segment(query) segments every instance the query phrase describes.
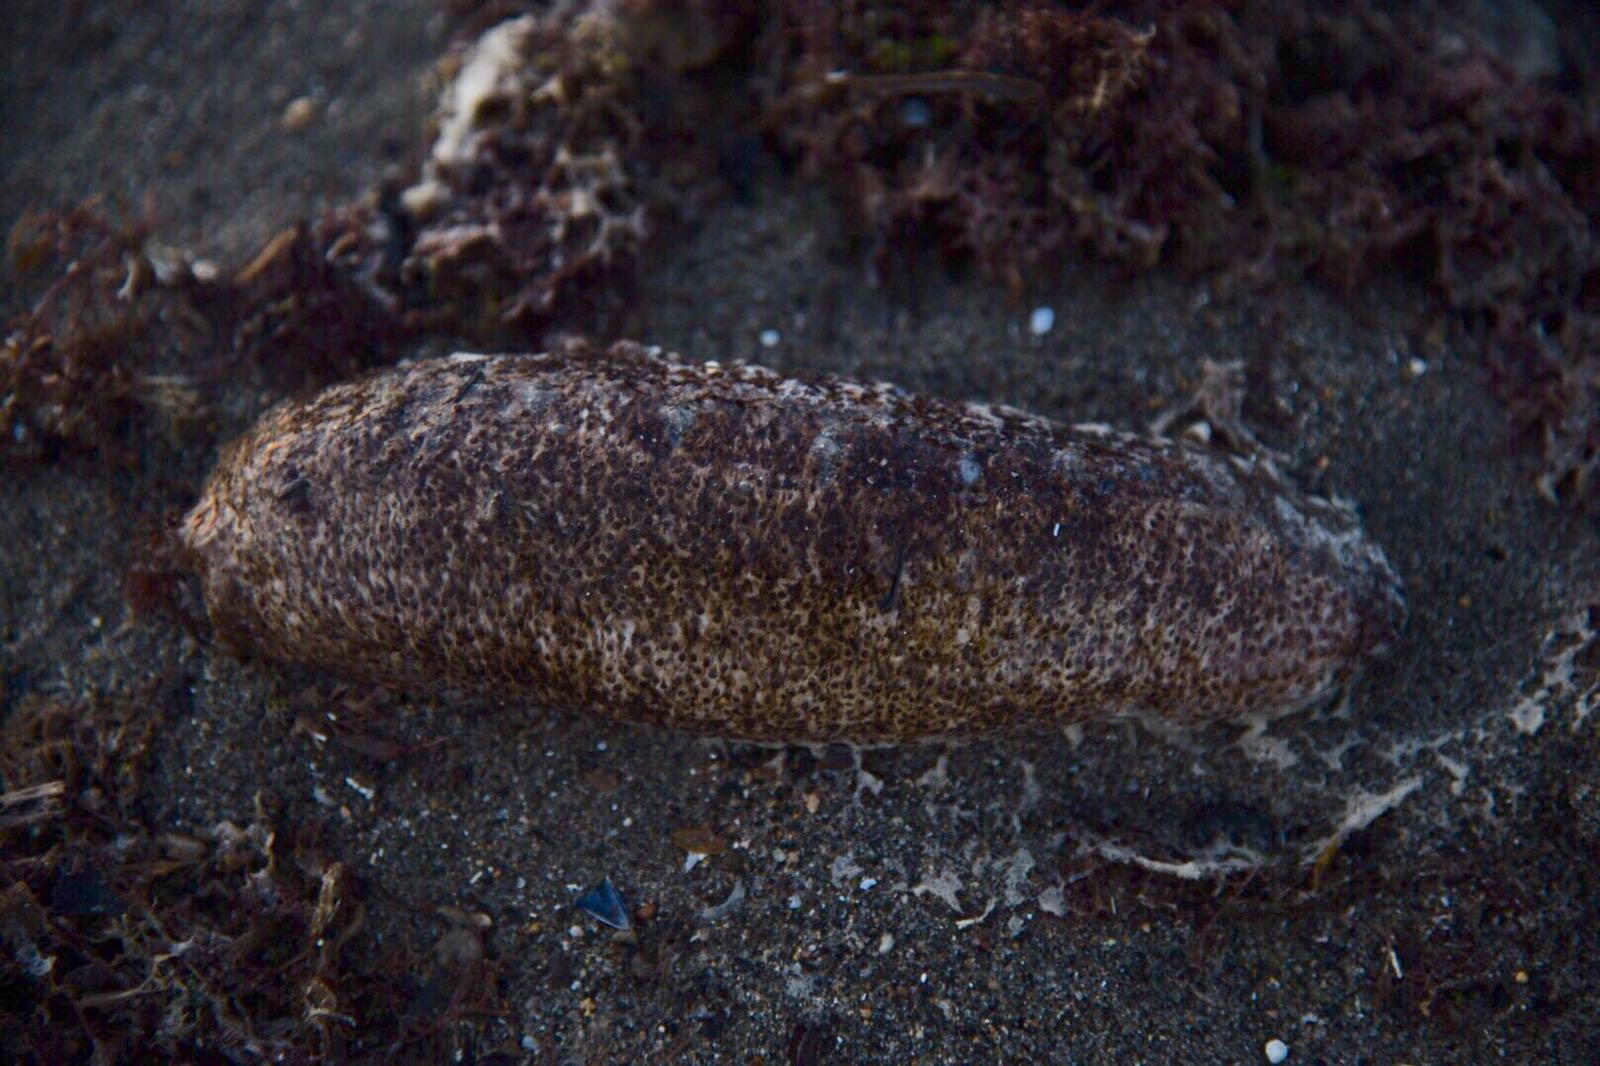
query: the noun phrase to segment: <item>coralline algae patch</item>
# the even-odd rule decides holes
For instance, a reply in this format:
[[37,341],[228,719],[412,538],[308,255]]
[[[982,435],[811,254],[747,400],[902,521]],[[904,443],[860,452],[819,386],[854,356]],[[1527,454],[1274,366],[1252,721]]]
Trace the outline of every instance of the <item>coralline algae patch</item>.
[[217,635],[230,648],[422,693],[471,692],[754,741],[892,743],[1142,715],[1171,724],[1267,717],[1326,699],[1365,658],[1389,645],[1404,614],[1397,577],[1346,508],[1291,490],[1268,464],[1092,426],[1066,427],[1008,408],[930,400],[883,384],[787,379],[760,367],[679,363],[627,344],[533,356],[458,356],[381,373],[275,409],[227,453],[182,528]]

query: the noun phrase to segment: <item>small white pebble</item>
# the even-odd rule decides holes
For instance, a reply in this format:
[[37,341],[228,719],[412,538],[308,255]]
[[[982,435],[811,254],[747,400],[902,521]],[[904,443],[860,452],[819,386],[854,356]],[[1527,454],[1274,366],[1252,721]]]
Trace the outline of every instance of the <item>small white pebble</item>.
[[798,910],[801,906],[801,898],[797,895],[793,895],[787,900],[787,905],[790,910]]
[[878,883],[878,879],[869,876],[862,878],[859,884],[860,889],[864,891],[872,889]]
[[1417,357],[1413,357],[1408,361],[1406,369],[1408,376],[1414,379],[1422,376],[1428,371],[1428,365],[1426,361]]
[[1035,336],[1043,336],[1047,334],[1053,329],[1055,314],[1052,308],[1048,306],[1038,306],[1031,312],[1029,320],[1029,332]]
[[887,955],[894,947],[896,942],[894,936],[889,933],[884,933],[881,937],[878,946],[877,951],[879,955]]
[[782,338],[778,330],[769,328],[762,331],[759,335],[759,340],[763,347],[770,348],[776,347]]
[[1289,1055],[1289,1047],[1279,1039],[1274,1038],[1265,1043],[1264,1053],[1268,1062],[1276,1066],[1286,1061]]

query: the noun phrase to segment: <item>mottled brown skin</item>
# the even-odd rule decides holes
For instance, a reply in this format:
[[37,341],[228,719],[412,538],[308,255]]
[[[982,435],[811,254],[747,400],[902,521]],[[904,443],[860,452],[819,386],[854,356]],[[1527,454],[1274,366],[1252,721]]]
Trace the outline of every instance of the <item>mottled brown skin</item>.
[[527,700],[701,732],[765,741],[886,743],[1148,713],[1182,724],[1291,710],[1328,695],[1364,657],[1389,642],[1404,614],[1396,577],[1344,508],[1288,490],[1264,464],[1089,427],[1068,428],[1010,409],[948,402],[840,380],[794,381],[758,367],[678,364],[634,345],[553,355],[461,357],[400,367],[273,409],[223,457],[183,528],[217,636],[230,648],[409,690]]

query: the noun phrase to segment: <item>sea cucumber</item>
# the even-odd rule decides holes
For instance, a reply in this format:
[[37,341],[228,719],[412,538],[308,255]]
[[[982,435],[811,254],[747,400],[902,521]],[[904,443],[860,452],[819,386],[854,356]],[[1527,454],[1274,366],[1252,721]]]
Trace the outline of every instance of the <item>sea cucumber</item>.
[[754,741],[890,743],[1146,714],[1185,724],[1291,711],[1332,695],[1365,658],[1390,644],[1405,616],[1399,582],[1380,549],[1363,536],[1349,508],[1292,490],[1266,462],[1088,425],[1068,427],[1010,408],[916,396],[893,386],[836,379],[794,380],[754,365],[687,364],[627,343],[536,355],[460,355],[393,368],[274,408],[223,455],[180,531],[218,641],[235,652],[312,666],[409,691],[521,700]]

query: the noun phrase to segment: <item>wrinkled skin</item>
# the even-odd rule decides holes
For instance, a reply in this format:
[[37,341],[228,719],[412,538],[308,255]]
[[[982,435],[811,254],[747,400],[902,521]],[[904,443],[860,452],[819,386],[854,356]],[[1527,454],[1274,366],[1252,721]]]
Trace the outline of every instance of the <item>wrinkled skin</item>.
[[529,700],[706,733],[763,741],[884,743],[1085,721],[1135,711],[1186,724],[1288,711],[1325,697],[1394,635],[1405,614],[1395,573],[1345,509],[1287,488],[1267,464],[1093,427],[1065,427],[1015,410],[916,397],[887,385],[789,380],[759,367],[681,364],[628,344],[551,355],[458,357],[395,368],[274,409],[224,455],[181,530],[217,635],[230,649],[415,691]]

